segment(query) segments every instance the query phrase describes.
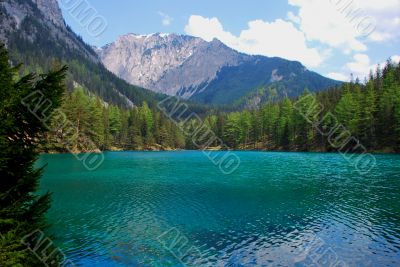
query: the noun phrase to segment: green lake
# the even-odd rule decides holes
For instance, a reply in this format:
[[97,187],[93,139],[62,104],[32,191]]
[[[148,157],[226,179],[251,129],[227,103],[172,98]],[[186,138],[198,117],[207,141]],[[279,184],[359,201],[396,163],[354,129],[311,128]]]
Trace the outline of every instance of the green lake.
[[46,232],[71,261],[78,266],[335,266],[400,266],[400,155],[376,155],[376,167],[363,176],[339,154],[319,153],[235,152],[241,162],[239,168],[230,175],[225,175],[202,152],[183,151],[179,152],[109,152],[104,154],[105,160],[97,170],[89,171],[72,155],[42,155],[37,166],[47,165],[41,184],[41,190],[52,192],[52,207],[48,213],[51,226]]

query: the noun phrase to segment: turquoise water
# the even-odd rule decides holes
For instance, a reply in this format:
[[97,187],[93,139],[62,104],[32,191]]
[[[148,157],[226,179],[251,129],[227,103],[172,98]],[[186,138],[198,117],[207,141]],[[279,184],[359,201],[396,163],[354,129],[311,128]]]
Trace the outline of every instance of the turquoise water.
[[400,266],[400,155],[376,155],[377,166],[363,178],[340,154],[236,152],[241,161],[240,167],[231,175],[224,175],[200,152],[180,152],[118,152],[105,154],[105,161],[97,171],[88,171],[71,155],[43,155],[39,161],[39,165],[48,163],[40,188],[53,192],[53,204],[48,216],[52,226],[48,231],[56,243],[73,263],[84,266]]

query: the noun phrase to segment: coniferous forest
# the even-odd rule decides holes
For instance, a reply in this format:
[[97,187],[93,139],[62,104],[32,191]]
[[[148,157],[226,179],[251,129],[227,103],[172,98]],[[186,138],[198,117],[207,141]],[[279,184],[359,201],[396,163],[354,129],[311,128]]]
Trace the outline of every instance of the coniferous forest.
[[[351,31],[352,25],[334,25],[340,13],[352,22],[357,20],[350,13],[364,14],[351,0],[335,4],[346,5],[334,12],[335,5],[313,1],[260,1],[251,5],[240,3],[172,3],[165,5],[151,1],[110,6],[111,1],[98,1],[0,0],[0,266],[345,266],[400,266],[400,67],[398,50],[399,36],[395,30],[400,20],[392,14],[397,5],[388,0],[376,10],[361,1],[355,1],[372,13],[367,18],[385,18],[370,36],[356,32],[367,22],[366,17]],[[341,82],[352,72],[364,77],[372,64],[388,57],[394,58],[370,71],[368,78],[360,80],[352,75],[349,82]],[[105,22],[104,32],[91,36],[100,27],[95,22]],[[161,29],[179,32],[146,34]],[[215,15],[206,18],[203,10],[212,10]],[[141,32],[120,35],[125,30]],[[327,73],[325,78],[311,69]]]
[[[36,43],[29,42],[18,32],[10,35],[10,57],[14,65],[23,63],[24,68],[19,72],[20,76],[31,72],[42,73],[53,66],[54,62],[61,61],[69,67],[69,72],[66,78],[67,93],[64,97],[61,109],[80,137],[67,136],[54,125],[53,130],[44,137],[48,141],[40,150],[47,152],[67,152],[66,141],[70,151],[77,152],[96,150],[159,150],[182,149],[201,149],[194,146],[190,136],[184,136],[180,128],[157,108],[157,102],[162,101],[166,96],[132,85],[116,77],[101,64],[97,64],[88,59],[93,55],[78,53],[61,40],[48,39],[44,26],[33,17],[28,16],[20,26],[20,32],[30,33],[33,26],[38,27]],[[212,107],[189,102],[189,111],[199,115],[207,126],[223,141],[225,148],[234,149],[296,151],[335,151],[321,134],[301,116],[296,108],[298,100],[307,107],[307,92],[299,98],[287,98],[282,100],[283,95],[275,91],[284,91],[279,84],[259,90],[264,104],[243,109],[246,96],[231,105]],[[329,112],[342,124],[370,151],[392,152],[399,151],[399,69],[398,62],[387,62],[386,65],[370,74],[369,81],[345,83],[330,90],[314,93],[318,102],[324,107],[324,111],[317,116],[322,117]],[[89,138],[94,143],[88,146],[82,139]],[[66,34],[73,35],[72,30],[67,26]],[[88,45],[80,41],[88,51],[92,51]]]
[[[400,66],[396,63],[388,61],[382,70],[378,69],[375,73],[371,73],[369,80],[362,84],[358,81],[347,83],[337,88],[317,93],[314,101],[307,91],[299,98],[293,100],[286,98],[278,103],[269,103],[258,109],[219,115],[209,116],[206,120],[214,131],[220,135],[227,146],[236,149],[259,149],[293,151],[332,151],[333,149],[326,139],[302,114],[306,114],[323,123],[318,127],[325,128],[333,127],[333,121],[323,119],[328,112],[365,147],[370,151],[393,152],[400,152]],[[315,100],[323,109],[322,113],[316,109],[312,110]],[[316,114],[309,114],[310,109]]]
[[[18,68],[9,65],[8,55],[4,47],[0,46],[0,114],[1,118],[0,125],[0,176],[2,180],[0,184],[0,266],[42,266],[41,261],[32,254],[23,241],[31,242],[26,237],[38,229],[45,229],[48,224],[44,217],[45,212],[50,208],[50,193],[38,194],[39,183],[44,167],[37,168],[33,166],[39,155],[37,147],[43,144],[42,136],[47,130],[42,120],[38,119],[38,114],[42,118],[50,118],[56,108],[60,107],[65,89],[64,84],[67,68],[63,67],[44,75],[39,76],[32,74],[28,74],[19,79],[16,79]],[[27,106],[21,103],[34,92],[40,92],[45,99],[51,100],[52,106],[41,105],[35,106],[35,113]],[[49,255],[50,260],[56,255]]]
[[[307,90],[299,99],[286,98],[278,102],[270,102],[257,109],[229,112],[216,109],[201,117],[205,125],[204,130],[210,129],[222,140],[226,148],[244,150],[312,151],[335,151],[328,141],[302,114],[307,113],[315,100],[323,108],[322,112],[313,111],[320,121],[329,112],[369,151],[384,152],[398,152],[400,148],[400,68],[398,64],[388,61],[384,67],[371,74],[369,80],[362,84],[357,80],[327,91],[317,93],[314,101]],[[176,124],[155,107],[150,108],[146,102],[139,106],[124,108],[103,102],[99,97],[91,95],[83,88],[78,86],[70,93],[65,96],[61,110],[77,131],[78,135],[90,138],[99,150],[160,150],[183,149],[203,149],[194,145],[191,136],[185,136],[181,130],[181,126]],[[65,152],[64,141],[67,137],[61,131],[52,132],[46,136],[47,144],[42,148],[48,152]],[[85,146],[85,142],[76,137],[69,138],[74,152],[94,150]],[[333,121],[324,120],[322,128],[333,127]],[[217,140],[212,146],[219,146]]]
[[[53,131],[45,136],[47,141],[43,149],[49,152],[67,152],[65,144],[68,143],[69,152],[81,152],[97,150],[160,150],[181,149],[185,148],[185,139],[183,135],[175,125],[158,111],[154,109],[150,109],[145,101],[140,107],[123,108],[105,103],[99,98],[95,96],[89,96],[82,87],[78,87],[71,93],[66,95],[60,112],[65,115],[70,126],[73,130],[73,134],[67,129],[57,127],[58,119],[56,118],[53,123]],[[88,138],[92,142],[86,142]]]

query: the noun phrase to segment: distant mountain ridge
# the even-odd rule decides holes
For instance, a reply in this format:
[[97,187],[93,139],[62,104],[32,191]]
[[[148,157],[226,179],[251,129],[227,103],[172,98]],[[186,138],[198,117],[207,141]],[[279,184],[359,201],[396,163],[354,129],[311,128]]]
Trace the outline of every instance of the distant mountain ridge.
[[200,38],[185,35],[156,33],[149,35],[126,34],[120,37],[114,42],[96,50],[103,63],[110,71],[129,82],[155,91],[171,95],[175,95],[198,102],[208,104],[230,104],[260,87],[266,87],[278,83],[283,86],[284,92],[279,93],[283,96],[295,97],[303,92],[305,88],[314,91],[324,90],[340,83],[308,70],[299,62],[286,60],[281,58],[260,56],[253,56],[240,53],[230,48],[217,39],[208,42]]
[[11,60],[16,64],[21,63],[30,71],[40,73],[49,69],[56,63],[68,65],[69,69],[67,80],[67,85],[70,90],[77,86],[83,86],[93,95],[97,95],[106,103],[129,107],[133,105],[140,105],[145,101],[154,107],[157,102],[166,96],[129,84],[110,72],[105,68],[94,49],[86,43],[66,25],[59,7],[57,0],[2,0],[0,4],[0,43],[5,43],[9,51]]
[[295,97],[299,95],[307,88],[311,91],[320,91],[340,83],[324,77],[308,70],[298,62],[260,56],[252,56],[237,52],[216,39],[207,42],[200,38],[184,35],[159,33],[148,35],[127,34],[110,44],[101,48],[94,48],[88,45],[65,24],[57,0],[2,0],[0,4],[0,42],[4,42],[9,49],[12,60],[16,63],[22,62],[34,72],[49,69],[56,59],[70,68],[68,79],[69,88],[79,85],[86,87],[90,92],[100,97],[106,102],[126,106],[139,105],[144,101],[155,104],[165,94],[178,96],[202,104],[223,104],[227,106],[250,99],[254,107],[254,92],[263,92],[259,99],[270,99],[270,90],[264,90],[272,86],[277,90],[278,99],[284,96]]
[[207,42],[199,38],[184,35],[155,33],[151,35],[144,35],[128,34],[120,37],[117,41],[96,50],[105,66],[111,71],[127,81],[140,86],[171,95],[178,95],[188,99],[199,90],[204,83],[214,80],[218,71],[224,66],[236,66],[242,61],[246,60],[247,56],[240,54],[224,45],[216,39],[211,42]]

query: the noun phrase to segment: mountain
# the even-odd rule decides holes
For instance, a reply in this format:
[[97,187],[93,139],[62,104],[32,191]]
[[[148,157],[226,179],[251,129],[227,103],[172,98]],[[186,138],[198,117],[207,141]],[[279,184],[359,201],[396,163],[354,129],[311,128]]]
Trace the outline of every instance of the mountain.
[[231,104],[258,89],[273,86],[280,89],[277,95],[295,97],[299,95],[307,88],[311,91],[323,90],[340,84],[340,82],[329,79],[306,69],[301,63],[276,57],[252,56],[237,52],[216,39],[208,42],[200,38],[184,35],[156,33],[149,35],[128,34],[120,37],[114,42],[96,50],[105,66],[112,72],[132,84],[138,85],[159,92],[171,95],[175,95],[201,103],[214,104]]
[[130,84],[116,76],[105,68],[97,54],[92,47],[88,45],[66,25],[60,9],[56,0],[2,0],[0,4],[0,43],[5,43],[14,64],[23,63],[26,71],[33,71],[39,73],[46,71],[55,65],[66,64],[69,68],[67,85],[70,90],[77,86],[83,86],[91,93],[102,98],[105,102],[127,107],[134,105],[141,105],[144,100],[154,107],[159,100],[166,96]]
[[129,34],[120,37],[117,41],[97,50],[102,61],[108,69],[122,78],[131,83],[171,95],[178,95],[188,99],[199,90],[204,83],[214,80],[219,69],[223,66],[236,66],[247,56],[239,54],[226,46],[216,39],[210,43],[206,42],[199,38],[188,36],[172,34],[165,34],[141,35]]
[[[2,0],[0,4],[0,41],[5,43],[15,64],[22,62],[27,70],[40,73],[49,69],[56,64],[65,64],[69,65],[68,86],[70,90],[79,85],[87,88],[89,92],[102,98],[105,102],[125,106],[140,105],[144,100],[152,107],[166,95],[176,95],[202,104],[225,104],[229,106],[236,104],[254,107],[269,99],[273,96],[277,99],[286,96],[295,97],[302,93],[306,87],[311,91],[319,91],[337,84],[339,82],[328,79],[308,70],[299,63],[278,58],[245,55],[228,47],[215,38],[211,43],[195,37],[174,34],[128,35],[122,36],[115,42],[101,48],[94,48],[88,45],[65,24],[61,11],[56,0]],[[194,109],[205,111],[207,107],[192,104]]]
[[[93,62],[98,63],[100,62],[96,53],[88,46],[74,33],[70,29],[65,23],[60,9],[56,0],[5,0],[0,3],[0,11],[1,15],[0,20],[1,29],[0,34],[0,40],[8,46],[11,50],[19,48],[16,39],[24,43],[29,42],[38,46],[38,42],[47,41],[41,38],[47,38],[49,43],[56,41],[61,41],[57,46],[58,50],[65,50],[62,52],[73,52]],[[65,47],[58,47],[65,44]],[[19,51],[22,53],[29,51]],[[44,51],[42,53],[46,53],[49,51]]]

